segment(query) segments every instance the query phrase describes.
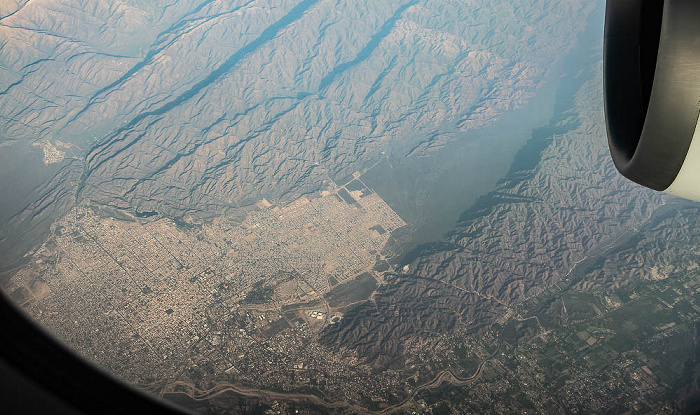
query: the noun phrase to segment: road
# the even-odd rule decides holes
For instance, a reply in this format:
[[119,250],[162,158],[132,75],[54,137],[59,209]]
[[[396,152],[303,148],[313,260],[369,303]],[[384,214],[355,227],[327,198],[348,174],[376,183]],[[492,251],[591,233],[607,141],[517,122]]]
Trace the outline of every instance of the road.
[[492,359],[500,352],[501,342],[499,342],[497,349],[480,363],[473,375],[463,378],[456,376],[450,369],[446,369],[437,374],[433,379],[419,386],[405,399],[399,403],[379,411],[371,411],[365,408],[341,401],[329,402],[313,394],[288,393],[271,391],[262,389],[247,388],[226,382],[222,382],[209,389],[198,389],[191,382],[177,381],[171,383],[161,390],[160,396],[165,397],[169,395],[183,394],[194,400],[206,400],[227,392],[232,392],[244,396],[258,398],[268,401],[275,400],[304,400],[316,405],[328,408],[344,408],[353,410],[358,413],[381,414],[392,413],[409,404],[415,397],[421,391],[438,387],[444,382],[459,386],[472,382],[480,376],[486,363]]

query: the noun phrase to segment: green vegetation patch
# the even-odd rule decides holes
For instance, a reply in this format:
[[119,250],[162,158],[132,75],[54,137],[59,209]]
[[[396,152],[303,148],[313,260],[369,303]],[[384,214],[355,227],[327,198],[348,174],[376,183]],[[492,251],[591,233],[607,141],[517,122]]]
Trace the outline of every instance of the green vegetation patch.
[[260,280],[254,284],[253,289],[249,292],[247,294],[244,300],[245,303],[252,304],[260,304],[268,302],[271,300],[274,292],[274,287],[266,284],[264,280]]
[[344,306],[364,300],[368,299],[372,293],[377,289],[377,282],[371,274],[367,273],[363,273],[353,280],[336,286],[326,294],[325,298],[330,306],[335,308]]
[[520,321],[512,320],[507,323],[502,333],[503,340],[514,346],[515,346],[529,342],[535,336],[539,333],[539,326],[534,318],[531,318]]
[[17,304],[22,304],[27,301],[31,298],[29,291],[24,287],[19,287],[11,292],[10,294],[10,298]]
[[298,303],[282,305],[282,312],[296,312],[306,308],[316,308],[321,306],[322,304],[321,300],[317,298],[307,302]]
[[173,222],[179,230],[184,231],[190,231],[201,230],[203,225],[187,222],[179,218],[172,218]]
[[657,327],[665,325],[678,320],[678,317],[674,311],[652,299],[640,298],[615,311],[608,313],[607,318],[615,333],[610,340],[610,346],[619,352],[631,349],[639,342],[650,338],[658,332]]
[[337,194],[347,203],[352,205],[356,205],[358,204],[356,200],[348,193],[348,191],[343,188],[342,188],[338,190]]
[[376,225],[369,228],[370,230],[374,230],[378,232],[381,235],[385,234],[387,231],[380,225]]
[[386,271],[390,269],[390,265],[387,261],[383,260],[378,260],[375,265],[373,269],[378,272],[382,272]]
[[266,327],[263,331],[264,336],[268,337],[272,337],[277,334],[291,327],[288,323],[283,317],[277,320],[270,323],[268,327]]
[[366,189],[366,187],[358,180],[353,180],[345,186],[348,191],[362,191]]
[[581,321],[591,319],[599,316],[599,309],[596,305],[597,300],[593,295],[581,293],[568,293],[564,297],[564,301],[570,320],[575,321]]
[[333,179],[337,185],[342,186],[346,184],[347,184],[354,179],[354,177],[352,173],[348,174],[344,175],[346,176],[337,176],[333,178]]

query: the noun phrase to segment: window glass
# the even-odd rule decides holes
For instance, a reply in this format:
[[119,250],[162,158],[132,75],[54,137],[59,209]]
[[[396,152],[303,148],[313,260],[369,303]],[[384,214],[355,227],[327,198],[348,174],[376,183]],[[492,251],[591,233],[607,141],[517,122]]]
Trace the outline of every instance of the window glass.
[[602,85],[604,1],[536,0],[527,2],[430,0],[372,1],[319,0],[45,1],[14,0],[0,4],[0,257],[2,290],[47,332],[111,375],[198,412],[319,413],[522,413],[528,412],[649,413],[688,411],[698,404],[700,206],[637,186],[616,173],[607,148]]

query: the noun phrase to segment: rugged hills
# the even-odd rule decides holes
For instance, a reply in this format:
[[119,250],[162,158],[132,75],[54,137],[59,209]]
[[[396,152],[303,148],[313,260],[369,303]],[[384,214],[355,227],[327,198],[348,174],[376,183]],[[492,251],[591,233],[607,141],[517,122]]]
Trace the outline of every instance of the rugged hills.
[[13,225],[4,232],[8,238],[19,229],[54,220],[73,204],[87,201],[137,212],[157,212],[179,218],[210,219],[234,207],[254,203],[262,197],[288,201],[323,186],[323,180],[340,177],[375,163],[389,140],[414,140],[416,156],[457,137],[453,134],[497,121],[503,112],[523,105],[532,97],[544,73],[572,43],[584,25],[589,6],[576,1],[541,1],[517,6],[505,1],[469,2],[425,1],[421,2],[239,1],[124,2],[31,0],[4,5],[0,22],[0,142],[24,152],[44,150],[46,162],[60,165],[49,184],[32,189],[21,206],[12,206],[5,216]]
[[[341,1],[205,0],[180,2],[32,0],[0,4],[0,191],[11,196],[0,200],[0,253],[3,267],[35,246],[24,258],[28,265],[7,273],[2,285],[32,317],[93,362],[153,392],[213,414],[261,407],[275,411],[362,413],[370,411],[433,413],[452,410],[462,413],[621,409],[677,410],[665,394],[676,393],[679,401],[692,396],[700,309],[697,300],[697,206],[679,203],[624,181],[615,171],[606,149],[602,99],[600,7],[577,1],[409,1],[351,2]],[[395,258],[399,229],[423,226],[405,216],[383,192],[365,181],[372,170],[376,184],[397,155],[422,167],[405,175],[422,175],[431,157],[456,142],[471,142],[511,114],[510,125],[531,125],[527,115],[547,116],[553,117],[526,137],[506,176],[461,216],[448,235]],[[434,189],[401,188],[393,201],[432,197]],[[514,112],[536,102],[543,90],[555,91],[556,103],[522,113]],[[628,323],[631,317],[644,312],[649,321]]]
[[[417,342],[417,338],[434,342],[455,331],[479,333],[496,321],[500,315],[520,303],[567,279],[572,269],[585,258],[608,245],[650,216],[665,200],[659,195],[625,182],[611,164],[605,139],[600,69],[596,67],[587,71],[597,82],[589,81],[573,98],[574,108],[553,118],[550,125],[535,131],[527,146],[520,151],[508,176],[501,181],[497,189],[481,198],[474,207],[464,212],[455,229],[440,242],[421,246],[409,253],[384,290],[380,289],[375,299],[350,312],[340,324],[327,329],[321,341],[341,349],[350,348],[376,365],[405,359],[405,344]],[[560,104],[569,99],[560,95]]]

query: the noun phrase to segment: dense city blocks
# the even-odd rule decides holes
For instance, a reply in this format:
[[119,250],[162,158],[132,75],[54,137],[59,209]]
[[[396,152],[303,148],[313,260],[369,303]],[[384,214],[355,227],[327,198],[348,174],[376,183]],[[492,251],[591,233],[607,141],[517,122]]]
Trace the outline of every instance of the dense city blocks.
[[331,188],[280,207],[263,200],[248,211],[242,223],[224,218],[203,226],[162,218],[113,217],[98,208],[77,207],[52,227],[52,238],[34,254],[35,264],[13,277],[12,295],[41,324],[97,364],[141,386],[160,384],[162,393],[192,381],[191,388],[204,388],[201,379],[212,384],[221,377],[246,385],[292,392],[304,386],[310,373],[323,374],[327,388],[348,388],[342,373],[363,372],[349,360],[338,357],[332,350],[308,344],[322,328],[340,321],[347,306],[368,299],[383,276],[372,268],[385,259],[382,252],[392,232],[406,224],[381,198],[356,179],[353,186]]

